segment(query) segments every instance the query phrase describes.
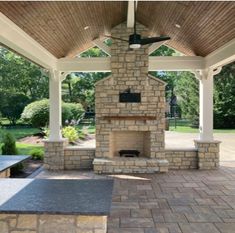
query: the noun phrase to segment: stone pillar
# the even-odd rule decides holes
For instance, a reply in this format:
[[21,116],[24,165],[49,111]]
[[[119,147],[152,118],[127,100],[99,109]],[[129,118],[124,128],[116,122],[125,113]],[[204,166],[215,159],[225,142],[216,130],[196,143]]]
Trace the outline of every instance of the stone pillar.
[[212,169],[217,169],[219,166],[219,149],[220,141],[210,141],[206,142],[206,141],[195,140],[195,146],[198,151],[198,168],[201,169],[209,170]]
[[214,140],[213,135],[213,81],[214,75],[218,74],[221,70],[221,67],[214,69],[205,69],[195,73],[197,77],[200,81],[200,121],[199,132],[200,130],[199,140],[195,140],[195,146],[198,151],[198,169],[215,169],[219,167],[219,146],[220,142]]
[[45,153],[44,162],[44,166],[46,169],[53,170],[64,170],[64,150],[68,143],[68,140],[64,139],[60,141],[55,141],[45,140],[44,143]]

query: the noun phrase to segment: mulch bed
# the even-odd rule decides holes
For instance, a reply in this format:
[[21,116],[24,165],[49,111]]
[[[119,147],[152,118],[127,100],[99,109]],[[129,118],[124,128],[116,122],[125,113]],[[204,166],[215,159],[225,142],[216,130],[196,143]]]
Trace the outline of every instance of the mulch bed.
[[34,160],[30,159],[28,160],[23,163],[24,165],[24,167],[22,171],[17,173],[11,174],[10,178],[27,178],[29,176],[43,165],[43,161],[39,160]]

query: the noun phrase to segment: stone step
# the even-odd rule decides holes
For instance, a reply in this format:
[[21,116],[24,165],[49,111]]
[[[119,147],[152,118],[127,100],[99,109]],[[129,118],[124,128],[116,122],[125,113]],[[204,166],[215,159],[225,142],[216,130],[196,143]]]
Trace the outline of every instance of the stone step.
[[167,160],[163,159],[140,158],[115,158],[111,159],[105,158],[95,158],[93,162],[93,168],[95,173],[100,173],[98,174],[107,173],[150,173],[163,172],[167,172],[169,164]]

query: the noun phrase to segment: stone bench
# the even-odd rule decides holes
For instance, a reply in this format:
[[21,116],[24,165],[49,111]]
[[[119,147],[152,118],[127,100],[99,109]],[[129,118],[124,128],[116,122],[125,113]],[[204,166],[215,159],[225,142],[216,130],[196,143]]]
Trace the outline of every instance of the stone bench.
[[26,156],[22,155],[18,156],[14,155],[0,155],[0,178],[5,178],[10,177],[10,168],[30,158],[30,156]]
[[123,158],[111,158],[113,159],[105,158],[95,158],[93,162],[93,166],[94,172],[99,174],[106,173],[150,173],[163,172],[167,172],[168,170],[168,166],[169,164],[167,160],[163,159],[140,158],[125,158],[121,157]]
[[0,179],[0,185],[1,189],[0,196],[0,226],[1,232],[8,233],[19,232],[42,233],[82,233],[86,232],[97,233],[107,233],[107,217],[110,211],[113,185],[113,180],[62,180],[22,179]]

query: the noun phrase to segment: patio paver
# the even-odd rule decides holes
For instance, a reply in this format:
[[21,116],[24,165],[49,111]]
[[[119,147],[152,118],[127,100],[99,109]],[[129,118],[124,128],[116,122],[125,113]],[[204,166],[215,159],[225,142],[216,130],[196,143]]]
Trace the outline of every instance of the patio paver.
[[[114,189],[112,199],[112,207],[111,214],[108,220],[108,233],[235,233],[235,147],[233,143],[235,136],[234,134],[228,135],[217,134],[223,142],[221,146],[221,158],[222,162],[219,170],[210,171],[186,170],[176,171],[172,170],[165,174],[117,175],[96,175],[92,172],[80,172],[76,171],[52,172],[43,171],[35,178],[85,179],[114,179]],[[173,133],[175,143],[177,138],[181,138],[181,134]],[[177,142],[186,143],[186,136],[190,138],[187,133],[185,137]]]
[[115,175],[98,176],[91,172],[66,171],[57,173],[44,171],[35,178],[88,179],[96,179],[103,178],[114,179],[114,189],[112,199],[112,205],[111,214],[108,220],[108,233],[193,233],[231,233],[235,232],[235,167],[231,161],[229,166],[222,165],[219,170],[209,171],[190,170],[180,171],[170,171],[165,174]]

